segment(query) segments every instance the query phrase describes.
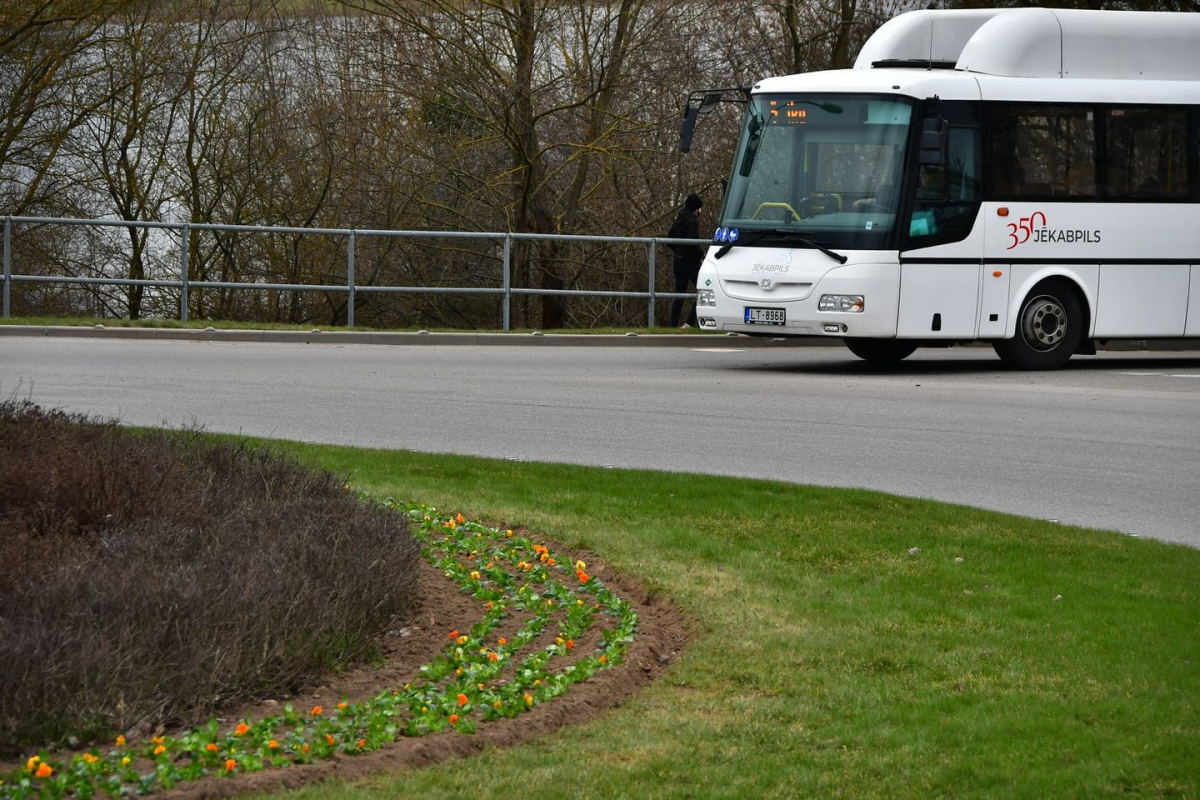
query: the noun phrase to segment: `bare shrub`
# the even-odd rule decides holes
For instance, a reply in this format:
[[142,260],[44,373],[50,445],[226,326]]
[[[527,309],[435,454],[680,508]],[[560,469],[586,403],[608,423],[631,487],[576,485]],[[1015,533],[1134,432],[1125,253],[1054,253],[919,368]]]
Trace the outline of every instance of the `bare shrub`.
[[9,401],[0,403],[0,701],[0,752],[62,739],[71,734],[85,739],[147,723],[194,720],[227,703],[293,691],[320,673],[371,657],[377,636],[413,607],[418,546],[404,520],[356,500],[334,474],[314,472],[276,454],[238,444],[216,443],[193,431],[131,433],[116,425]]

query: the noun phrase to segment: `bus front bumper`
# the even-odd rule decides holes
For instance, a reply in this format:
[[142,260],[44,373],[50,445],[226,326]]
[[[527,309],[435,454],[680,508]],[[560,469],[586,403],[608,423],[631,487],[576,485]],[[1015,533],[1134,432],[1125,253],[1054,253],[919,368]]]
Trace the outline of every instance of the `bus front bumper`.
[[808,287],[784,287],[782,297],[772,284],[756,284],[749,280],[721,280],[711,259],[706,261],[699,274],[696,313],[701,329],[771,336],[805,336],[894,338],[897,330],[900,267],[895,263],[866,263],[841,265],[828,270]]

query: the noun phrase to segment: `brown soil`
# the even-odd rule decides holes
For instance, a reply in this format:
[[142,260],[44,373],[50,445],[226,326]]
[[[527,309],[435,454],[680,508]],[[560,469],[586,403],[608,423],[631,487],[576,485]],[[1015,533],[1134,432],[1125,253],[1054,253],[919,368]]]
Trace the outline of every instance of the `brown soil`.
[[[476,734],[440,733],[418,738],[401,738],[375,752],[354,756],[341,755],[318,763],[274,769],[228,778],[210,778],[185,784],[156,796],[194,800],[231,797],[240,794],[294,788],[331,778],[353,779],[381,772],[418,767],[467,756],[486,749],[524,743],[568,725],[584,722],[617,705],[662,673],[678,657],[686,642],[687,619],[661,597],[652,597],[636,583],[610,571],[593,553],[569,553],[550,542],[546,542],[566,564],[582,557],[589,566],[589,572],[635,606],[638,616],[638,632],[623,665],[601,671],[570,689],[565,695],[514,718],[479,723]],[[298,706],[362,701],[412,680],[421,664],[431,661],[443,648],[448,630],[467,630],[480,619],[481,607],[422,559],[418,583],[419,609],[406,625],[391,632],[384,642],[384,665],[363,668],[329,677],[319,686],[291,699]],[[224,719],[232,722],[242,718],[259,719],[279,713],[279,700],[231,710]]]

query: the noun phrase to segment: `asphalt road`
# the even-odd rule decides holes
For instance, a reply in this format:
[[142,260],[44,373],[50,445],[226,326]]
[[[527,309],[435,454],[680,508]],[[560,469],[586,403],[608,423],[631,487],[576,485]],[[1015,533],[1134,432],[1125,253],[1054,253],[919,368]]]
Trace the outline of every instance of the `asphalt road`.
[[989,349],[921,350],[898,369],[875,369],[839,348],[738,349],[736,340],[714,339],[712,348],[461,346],[396,346],[104,340],[7,336],[0,338],[0,395],[144,425],[199,423],[209,430],[328,443],[586,464],[726,474],[832,486],[866,487],[1200,546],[1200,353],[1109,353],[1073,360],[1067,369],[1049,374],[1004,371]]

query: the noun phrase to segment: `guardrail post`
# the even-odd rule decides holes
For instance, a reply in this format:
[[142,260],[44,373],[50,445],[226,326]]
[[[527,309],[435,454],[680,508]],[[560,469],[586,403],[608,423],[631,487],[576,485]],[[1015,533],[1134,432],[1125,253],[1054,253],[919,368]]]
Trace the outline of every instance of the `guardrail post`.
[[355,305],[356,301],[355,280],[355,231],[351,230],[349,234],[348,246],[347,269],[348,300],[347,311],[347,327],[352,328],[355,326]]
[[3,318],[10,318],[11,267],[11,216],[6,216],[4,220],[2,253],[3,269]]
[[503,279],[502,322],[503,330],[507,332],[511,329],[511,246],[512,236],[506,232],[503,244]]
[[181,229],[181,249],[180,264],[181,286],[180,311],[180,320],[184,322],[188,321],[189,267],[190,223],[184,223]]
[[649,245],[648,265],[649,281],[648,319],[647,324],[648,328],[653,328],[655,325],[655,307],[656,295],[655,291],[656,281],[656,240],[652,239]]

